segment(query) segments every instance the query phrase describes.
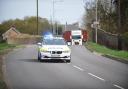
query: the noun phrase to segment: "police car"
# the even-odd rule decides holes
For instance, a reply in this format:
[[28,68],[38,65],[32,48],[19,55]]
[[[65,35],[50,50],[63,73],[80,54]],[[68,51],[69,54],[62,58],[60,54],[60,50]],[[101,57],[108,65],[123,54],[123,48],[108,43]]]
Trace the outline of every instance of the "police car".
[[66,62],[70,62],[71,60],[71,50],[70,49],[63,38],[61,37],[45,37],[41,43],[38,43],[38,59],[39,61],[48,60],[56,60],[54,59],[65,60]]

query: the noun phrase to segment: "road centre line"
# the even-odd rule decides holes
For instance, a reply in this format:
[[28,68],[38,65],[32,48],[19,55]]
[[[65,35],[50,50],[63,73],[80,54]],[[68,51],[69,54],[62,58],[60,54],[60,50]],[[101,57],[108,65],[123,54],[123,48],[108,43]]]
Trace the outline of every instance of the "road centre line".
[[90,75],[94,77],[103,81],[104,81],[106,80],[102,78],[95,75],[91,73],[87,73]]
[[[106,80],[102,78],[91,73],[87,73],[90,75],[102,81],[106,81]],[[83,71],[85,70],[75,65],[72,65],[73,67],[79,69],[79,70]],[[112,85],[120,89],[126,89],[118,85],[114,84]]]
[[73,67],[78,69],[82,71],[83,71],[85,70],[77,66],[73,65]]
[[[106,80],[102,78],[95,75],[91,73],[87,73],[90,75],[94,77],[103,81],[104,81]],[[85,70],[77,66],[73,65],[73,67],[78,69],[82,71],[83,71]]]
[[114,84],[113,83],[114,86],[120,89],[124,89],[124,88],[118,85]]

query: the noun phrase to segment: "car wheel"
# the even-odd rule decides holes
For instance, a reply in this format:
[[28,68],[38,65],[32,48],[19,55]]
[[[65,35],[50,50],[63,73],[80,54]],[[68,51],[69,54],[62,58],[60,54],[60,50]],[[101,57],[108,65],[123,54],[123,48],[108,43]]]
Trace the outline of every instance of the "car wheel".
[[41,61],[41,55],[38,51],[38,61]]
[[70,63],[72,61],[70,60],[66,60],[67,63]]

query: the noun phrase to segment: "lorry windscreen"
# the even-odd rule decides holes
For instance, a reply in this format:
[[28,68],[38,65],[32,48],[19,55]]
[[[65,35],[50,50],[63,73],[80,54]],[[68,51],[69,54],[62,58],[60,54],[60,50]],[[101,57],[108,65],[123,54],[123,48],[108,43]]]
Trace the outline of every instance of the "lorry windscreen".
[[79,35],[76,35],[72,36],[72,39],[81,39],[81,36]]

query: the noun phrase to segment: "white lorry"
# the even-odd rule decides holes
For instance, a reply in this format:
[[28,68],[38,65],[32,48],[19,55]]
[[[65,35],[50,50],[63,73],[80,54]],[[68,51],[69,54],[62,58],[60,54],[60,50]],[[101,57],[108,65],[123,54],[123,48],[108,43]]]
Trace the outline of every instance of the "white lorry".
[[82,45],[82,41],[83,37],[82,32],[81,30],[74,30],[72,31],[71,32],[71,44],[74,45]]

